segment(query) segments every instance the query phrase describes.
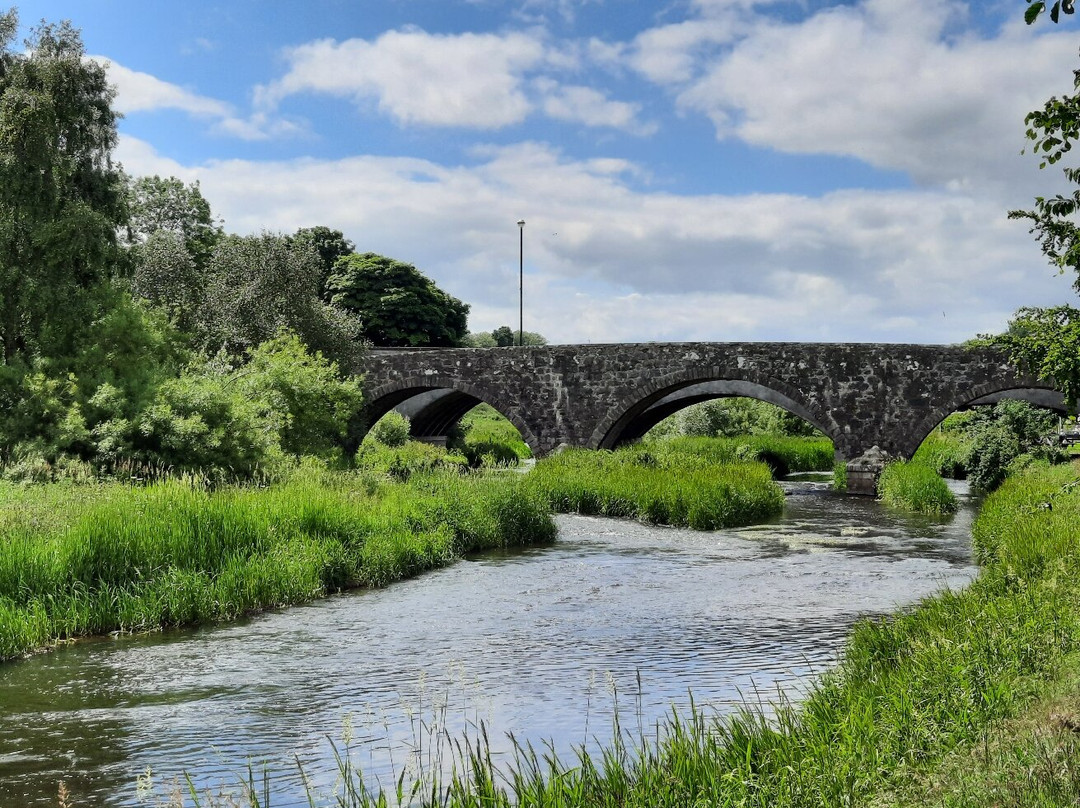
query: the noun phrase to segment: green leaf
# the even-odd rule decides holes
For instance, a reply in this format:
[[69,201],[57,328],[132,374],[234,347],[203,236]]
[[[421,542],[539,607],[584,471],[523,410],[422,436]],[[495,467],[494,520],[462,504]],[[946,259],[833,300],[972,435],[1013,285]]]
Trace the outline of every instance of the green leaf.
[[1056,0],[1054,4],[1051,9],[1050,16],[1053,23],[1058,23],[1059,19],[1060,4],[1060,0]]
[[1035,22],[1040,13],[1045,9],[1045,3],[1040,0],[1039,2],[1035,2],[1030,5],[1025,12],[1025,22],[1030,25]]

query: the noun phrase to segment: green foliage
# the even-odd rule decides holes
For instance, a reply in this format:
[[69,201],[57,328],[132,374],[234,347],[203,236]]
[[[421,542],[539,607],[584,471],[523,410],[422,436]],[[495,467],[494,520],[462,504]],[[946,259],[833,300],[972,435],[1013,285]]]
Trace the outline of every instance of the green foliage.
[[157,175],[150,177],[142,177],[129,181],[127,187],[128,206],[130,214],[127,236],[130,243],[139,244],[157,235],[172,235],[181,246],[195,267],[201,269],[205,267],[215,246],[221,238],[223,233],[220,223],[214,219],[209,203],[203,196],[197,181],[187,185],[175,177],[163,178]]
[[344,236],[343,232],[319,225],[314,227],[299,229],[292,238],[296,240],[306,241],[312,245],[318,254],[322,269],[319,286],[319,296],[329,302],[326,292],[326,283],[332,273],[337,262],[341,259],[355,252],[355,244]]
[[[1004,347],[1020,370],[1035,373],[1045,379],[1053,378],[1065,394],[1068,407],[1074,410],[1080,395],[1080,332],[1077,312],[1071,305],[1046,309],[1021,308],[1006,334],[990,340]],[[1009,218],[1031,220],[1030,232],[1036,236],[1047,259],[1063,273],[1067,270],[1075,271],[1074,289],[1080,292],[1080,230],[1075,217],[1080,207],[1080,169],[1067,167],[1062,170],[1073,191],[1068,195],[1058,194],[1052,197],[1036,197],[1034,209],[1009,211]],[[1060,98],[1051,96],[1042,109],[1031,112],[1025,119],[1027,126],[1026,135],[1040,159],[1040,168],[1057,163],[1069,152],[1080,133],[1080,92]],[[1051,18],[1057,23],[1059,9],[1071,14],[1073,9],[1071,0],[1057,0],[1051,8]],[[1042,1],[1029,4],[1026,17],[1029,25],[1046,6]],[[1080,90],[1080,71],[1074,71],[1074,89]]]
[[713,400],[696,404],[670,416],[650,431],[651,437],[672,434],[699,437],[733,437],[741,435],[760,435],[767,434],[808,437],[820,436],[820,432],[801,418],[773,404],[746,397],[733,397]]
[[[167,626],[236,618],[253,610],[303,601],[351,586],[376,586],[446,564],[473,550],[551,541],[557,529],[542,504],[515,479],[491,481],[476,477],[428,476],[408,486],[371,482],[369,478],[325,472],[308,465],[283,484],[267,489],[227,488],[209,492],[178,480],[137,490],[116,486],[102,490],[89,510],[71,525],[36,527],[25,521],[0,521],[0,659],[9,659],[59,639],[115,631],[142,631]],[[27,502],[0,484],[0,515]],[[86,498],[72,488],[74,495],[68,505]]]
[[972,487],[981,491],[992,491],[1006,478],[1010,465],[1023,453],[1035,451],[1048,457],[1055,454],[1042,444],[1043,438],[1056,427],[1056,415],[1021,401],[1002,400],[991,408],[979,408],[967,427],[970,438],[969,451],[965,464]]
[[990,340],[1007,351],[1013,364],[1023,372],[1045,379],[1053,379],[1056,387],[1064,394],[1066,406],[1074,411],[1080,398],[1080,311],[1071,306],[1065,305],[1049,308],[1020,308],[1005,333]]
[[118,263],[117,229],[126,219],[121,177],[110,161],[116,141],[116,116],[111,107],[113,94],[103,66],[86,58],[80,36],[68,23],[40,25],[25,50],[11,46],[18,25],[14,10],[0,16],[0,285],[0,340],[3,344],[3,362],[29,364],[39,355],[66,355],[96,306],[94,292]]
[[[1049,15],[1053,23],[1058,23],[1060,19],[1060,14],[1072,15],[1075,11],[1074,0],[1055,0],[1050,7],[1050,13]],[[1044,0],[1027,0],[1029,4],[1025,11],[1024,18],[1026,23],[1030,25],[1034,23],[1042,13],[1046,10],[1047,4]]]
[[713,462],[703,457],[674,452],[658,456],[643,447],[629,447],[615,451],[569,450],[540,460],[526,478],[528,487],[533,490],[556,511],[639,519],[650,523],[686,526],[701,530],[712,530],[762,521],[781,513],[784,494],[772,480],[768,467],[761,463],[745,462]]
[[405,445],[410,435],[410,419],[390,410],[372,426],[370,433],[371,438],[382,445],[392,448],[398,448]]
[[410,479],[414,474],[425,474],[435,471],[465,472],[469,464],[465,457],[441,447],[425,442],[409,440],[397,447],[391,447],[374,440],[365,440],[356,454],[355,463],[359,469],[403,481]]
[[915,461],[909,462],[899,461],[887,465],[880,476],[878,483],[878,494],[884,504],[893,507],[928,514],[944,515],[954,513],[958,506],[957,500],[944,481],[934,469]]
[[250,352],[247,363],[237,372],[238,387],[241,395],[261,403],[265,410],[280,421],[279,432],[282,451],[298,456],[306,455],[327,456],[337,452],[347,431],[349,423],[362,406],[362,395],[358,380],[352,377],[344,378],[337,365],[318,352],[310,353],[297,335],[285,332],[263,343]]
[[491,340],[493,345],[477,345],[473,347],[510,347],[519,345],[530,346],[541,346],[547,344],[547,339],[538,333],[526,331],[519,332],[509,326],[505,325],[494,329],[491,333]]
[[332,303],[358,316],[361,322],[362,336],[376,346],[456,346],[461,344],[467,332],[468,306],[444,292],[412,265],[372,253],[348,255],[338,261],[326,287]]
[[461,453],[473,467],[516,466],[520,460],[529,458],[533,455],[522,439],[519,431],[511,422],[488,404],[479,404],[461,419],[457,432],[450,441],[450,448]]
[[762,461],[777,475],[795,472],[826,471],[833,468],[835,454],[832,442],[826,438],[785,437],[774,435],[747,435],[733,438],[707,438],[685,437],[646,441],[641,445],[655,455],[671,454],[702,458],[714,463],[729,463],[737,461]]
[[250,237],[227,236],[216,245],[209,263],[204,301],[198,313],[198,325],[203,344],[213,350],[224,346],[231,354],[240,355],[285,330],[295,332],[310,349],[319,351],[352,370],[358,357],[355,341],[361,325],[345,311],[323,303],[318,295],[323,264],[311,242],[265,233]]
[[914,455],[913,461],[931,469],[943,477],[953,479],[964,479],[967,475],[967,465],[972,458],[972,439],[968,434],[956,431],[935,430],[928,435]]

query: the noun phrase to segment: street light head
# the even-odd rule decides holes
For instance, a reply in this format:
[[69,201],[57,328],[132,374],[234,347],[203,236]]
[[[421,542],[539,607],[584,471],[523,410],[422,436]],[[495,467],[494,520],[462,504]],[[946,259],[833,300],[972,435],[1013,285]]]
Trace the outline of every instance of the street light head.
[[518,220],[517,224],[519,228],[523,228],[525,224],[525,219],[520,219],[522,220]]

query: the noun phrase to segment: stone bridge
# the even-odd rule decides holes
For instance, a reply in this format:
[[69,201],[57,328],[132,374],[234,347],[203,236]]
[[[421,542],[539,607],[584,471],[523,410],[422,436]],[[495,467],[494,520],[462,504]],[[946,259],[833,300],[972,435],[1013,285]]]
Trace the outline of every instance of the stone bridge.
[[854,459],[875,445],[891,455],[909,459],[927,434],[949,413],[979,403],[989,403],[1005,397],[1019,398],[1063,410],[1063,398],[1049,383],[1018,375],[1000,352],[992,349],[905,344],[754,343],[661,343],[576,345],[475,349],[373,349],[366,358],[363,383],[368,425],[393,408],[411,417],[414,437],[438,439],[473,406],[485,401],[512,421],[537,456],[563,446],[610,448],[639,437],[666,416],[692,403],[727,396],[745,396],[774,403],[810,422],[833,440],[838,459]]

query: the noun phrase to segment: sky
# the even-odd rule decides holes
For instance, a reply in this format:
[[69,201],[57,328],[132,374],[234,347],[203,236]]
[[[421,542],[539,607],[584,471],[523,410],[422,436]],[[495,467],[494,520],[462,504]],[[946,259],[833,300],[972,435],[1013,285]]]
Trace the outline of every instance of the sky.
[[143,0],[51,0],[17,5],[25,32],[41,20],[72,20],[90,57],[106,62],[122,118],[116,157],[128,173],[196,180],[227,231],[246,234],[322,225],[341,230],[362,251],[373,251],[414,264],[444,289],[471,305],[471,331],[518,324],[519,219],[524,219],[524,326],[556,343],[763,340],[950,343],[1002,329],[1019,306],[1076,303],[1072,280],[1047,264],[1025,222],[1007,219],[1009,209],[1031,207],[1033,197],[1068,190],[1058,167],[1041,170],[1025,148],[1023,117],[1052,95],[1070,93],[1080,45],[1076,18],[1024,26],[1020,0],[801,0],[379,0],[194,0],[160,3]]

